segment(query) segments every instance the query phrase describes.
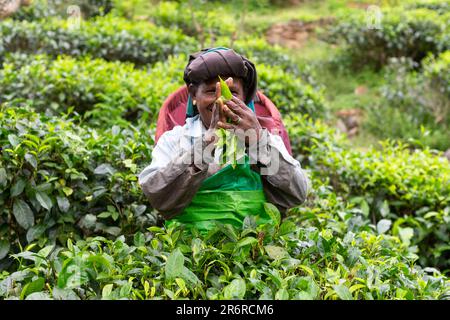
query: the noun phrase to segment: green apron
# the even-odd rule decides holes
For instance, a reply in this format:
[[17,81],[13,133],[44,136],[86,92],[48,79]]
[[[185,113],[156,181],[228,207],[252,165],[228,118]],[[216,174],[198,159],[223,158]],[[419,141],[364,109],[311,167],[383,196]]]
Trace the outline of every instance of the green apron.
[[195,227],[201,232],[206,232],[212,229],[215,225],[214,221],[218,221],[225,224],[230,224],[238,227],[242,226],[244,218],[249,215],[256,216],[257,225],[270,222],[270,218],[264,209],[264,204],[266,200],[263,190],[261,178],[259,174],[251,169],[247,158],[244,164],[237,164],[234,170],[231,165],[227,165],[216,173],[205,180],[190,203],[179,216],[165,222],[166,227],[176,221],[191,227]]

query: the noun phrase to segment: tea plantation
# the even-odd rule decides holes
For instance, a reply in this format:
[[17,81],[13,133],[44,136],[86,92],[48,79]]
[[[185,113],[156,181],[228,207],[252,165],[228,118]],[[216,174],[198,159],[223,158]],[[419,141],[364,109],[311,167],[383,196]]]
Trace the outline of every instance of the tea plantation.
[[[164,1],[150,5],[148,1],[73,1],[84,13],[80,21],[68,19],[64,1],[37,1],[0,21],[0,299],[332,299],[352,300],[363,299],[450,299],[450,163],[443,152],[450,148],[450,75],[449,1],[387,1],[381,8],[383,21],[379,29],[367,29],[364,9],[348,7],[347,1],[320,1],[297,5],[298,13],[309,13],[309,19],[332,15],[333,22],[317,30],[313,38],[321,44],[300,52],[268,42],[262,31],[270,27],[256,18],[243,16],[242,1]],[[259,89],[275,103],[281,113],[290,138],[294,156],[302,163],[312,183],[306,204],[290,209],[284,218],[270,202],[264,206],[274,223],[259,225],[249,215],[241,228],[218,224],[206,236],[177,224],[163,228],[161,216],[151,207],[138,183],[137,175],[151,162],[158,111],[168,95],[183,85],[183,71],[190,53],[211,45],[231,47],[254,62],[258,71]],[[365,117],[359,138],[348,137],[335,129],[336,101],[347,101],[339,76],[346,77],[353,83],[363,73],[378,82],[369,107],[359,95],[351,103],[362,103]],[[260,2],[245,2],[254,15],[264,17],[270,9],[281,22],[289,18],[286,9],[268,0]]]

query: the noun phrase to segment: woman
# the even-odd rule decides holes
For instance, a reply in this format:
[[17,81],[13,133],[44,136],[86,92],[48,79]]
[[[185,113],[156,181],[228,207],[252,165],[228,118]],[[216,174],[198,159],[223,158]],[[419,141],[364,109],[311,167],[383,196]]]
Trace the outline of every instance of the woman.
[[[272,202],[283,213],[289,208],[299,205],[304,202],[308,189],[308,180],[298,161],[290,155],[280,137],[261,127],[254,112],[253,100],[257,91],[257,74],[254,64],[233,50],[225,48],[203,49],[190,57],[183,76],[189,91],[186,122],[184,126],[176,126],[161,136],[153,151],[151,164],[143,170],[139,177],[139,182],[151,205],[161,213],[168,224],[177,221],[204,231],[211,229],[217,221],[240,226],[247,215],[254,215],[259,223],[269,222],[269,218],[264,210],[264,202]],[[228,130],[238,137],[241,151],[237,161],[225,163],[220,162],[227,149],[219,148],[217,133],[220,128]],[[217,100],[221,95],[219,76],[226,80],[233,97],[222,104]]]

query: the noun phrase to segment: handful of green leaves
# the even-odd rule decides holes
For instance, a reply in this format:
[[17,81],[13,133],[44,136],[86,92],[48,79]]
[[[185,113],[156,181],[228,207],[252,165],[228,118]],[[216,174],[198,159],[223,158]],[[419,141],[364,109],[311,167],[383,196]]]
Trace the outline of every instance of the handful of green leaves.
[[[238,152],[243,150],[238,150],[238,137],[231,132],[222,128],[216,129],[216,133],[219,139],[215,146],[218,149],[222,149],[220,164],[222,165],[226,163],[227,159],[231,159],[231,165],[234,169],[237,164]],[[215,101],[219,104],[220,112],[222,112],[224,106],[224,102],[231,100],[233,96],[226,82],[219,76],[220,85],[221,91],[221,96]],[[227,122],[230,122],[230,119],[227,119]]]

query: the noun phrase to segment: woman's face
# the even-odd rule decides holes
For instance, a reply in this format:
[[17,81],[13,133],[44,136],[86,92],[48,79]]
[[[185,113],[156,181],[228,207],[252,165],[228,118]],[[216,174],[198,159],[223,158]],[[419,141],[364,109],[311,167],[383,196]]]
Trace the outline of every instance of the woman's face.
[[[200,115],[200,117],[206,128],[208,128],[211,122],[212,112],[213,107],[216,100],[216,83],[220,80],[217,78],[203,82],[198,86],[196,91],[192,93],[193,100],[196,100],[196,105]],[[244,88],[242,79],[238,78],[233,78],[233,85],[229,87],[232,94],[236,97],[245,102]]]

